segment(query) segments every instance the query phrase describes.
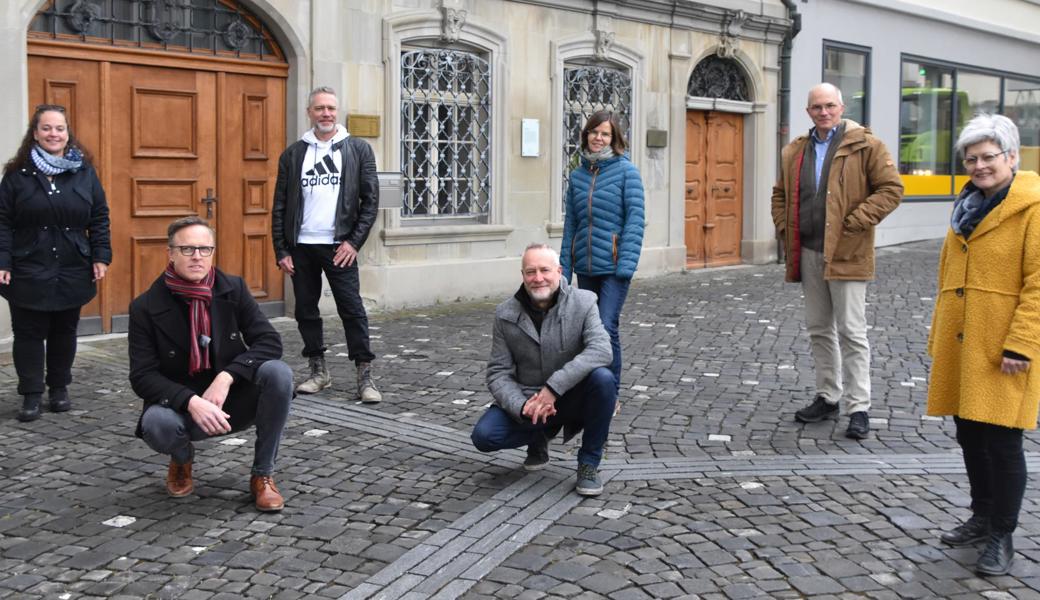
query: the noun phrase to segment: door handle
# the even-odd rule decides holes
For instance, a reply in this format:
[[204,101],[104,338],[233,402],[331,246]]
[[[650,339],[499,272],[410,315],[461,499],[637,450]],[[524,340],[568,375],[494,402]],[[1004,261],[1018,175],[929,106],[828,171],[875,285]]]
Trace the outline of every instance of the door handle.
[[213,188],[207,188],[207,193],[205,197],[201,198],[201,202],[203,202],[206,206],[206,219],[213,219],[213,206],[218,200],[213,194]]
[[710,230],[715,228],[717,224],[713,223],[706,223],[702,226],[704,230]]

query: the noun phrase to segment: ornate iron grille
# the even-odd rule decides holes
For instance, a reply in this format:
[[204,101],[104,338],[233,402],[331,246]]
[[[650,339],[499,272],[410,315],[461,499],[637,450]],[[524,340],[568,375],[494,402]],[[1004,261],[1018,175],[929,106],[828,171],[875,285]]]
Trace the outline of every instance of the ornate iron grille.
[[53,0],[36,14],[29,28],[30,36],[134,48],[190,52],[253,59],[284,61],[284,57],[271,35],[259,19],[232,0]]
[[631,74],[626,70],[605,66],[583,65],[566,65],[564,69],[563,90],[564,97],[563,108],[564,147],[563,156],[563,191],[565,195],[569,184],[569,173],[579,164],[581,131],[589,117],[595,112],[601,110],[611,110],[617,115],[623,132],[627,139],[630,127],[632,86]]
[[466,216],[486,219],[490,211],[491,188],[491,74],[488,62],[476,53],[459,50],[437,49],[403,51],[401,59],[401,160],[403,191],[402,215],[408,217]]
[[687,95],[697,97],[717,98],[741,101],[749,101],[748,84],[742,68],[737,61],[712,55],[699,62],[691,75],[688,85]]

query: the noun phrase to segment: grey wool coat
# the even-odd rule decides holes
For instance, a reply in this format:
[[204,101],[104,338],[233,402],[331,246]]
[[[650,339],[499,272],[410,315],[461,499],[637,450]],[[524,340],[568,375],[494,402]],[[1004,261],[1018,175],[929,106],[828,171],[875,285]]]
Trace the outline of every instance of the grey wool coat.
[[613,358],[609,337],[601,322],[597,304],[597,296],[592,292],[571,287],[562,279],[557,302],[546,314],[539,334],[520,302],[513,296],[498,305],[495,312],[491,355],[487,367],[486,379],[488,387],[497,405],[517,420],[522,420],[522,409],[526,401],[545,384],[562,396],[588,376],[596,368],[609,366]]

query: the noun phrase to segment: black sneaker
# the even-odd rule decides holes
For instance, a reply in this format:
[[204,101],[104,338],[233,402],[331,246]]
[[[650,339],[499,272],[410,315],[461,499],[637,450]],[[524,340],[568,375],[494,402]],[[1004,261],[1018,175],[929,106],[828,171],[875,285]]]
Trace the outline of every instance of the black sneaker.
[[860,440],[867,438],[870,430],[868,415],[866,411],[858,411],[851,414],[849,424],[845,434],[848,438]]
[[838,405],[828,403],[822,395],[817,395],[813,402],[808,406],[797,411],[795,415],[796,421],[804,423],[815,423],[837,415],[839,410]]
[[972,545],[981,541],[988,540],[990,531],[989,519],[982,516],[974,515],[963,524],[947,532],[941,533],[940,540],[944,543],[955,547]]
[[1012,533],[1002,533],[994,531],[989,534],[989,540],[976,565],[976,573],[983,575],[1004,575],[1011,569],[1014,553],[1012,538]]
[[548,440],[540,435],[536,435],[536,440],[529,444],[527,450],[527,456],[523,464],[524,470],[530,472],[541,470],[546,467],[549,462]]
[[576,491],[579,495],[586,496],[597,496],[603,492],[603,485],[596,468],[590,465],[584,464],[579,464],[577,471],[577,478]]

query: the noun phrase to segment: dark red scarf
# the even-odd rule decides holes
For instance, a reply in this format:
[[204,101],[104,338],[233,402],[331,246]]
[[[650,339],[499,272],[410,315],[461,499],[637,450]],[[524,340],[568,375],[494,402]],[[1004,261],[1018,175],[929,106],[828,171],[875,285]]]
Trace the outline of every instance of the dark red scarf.
[[211,268],[205,278],[197,283],[188,281],[180,277],[175,271],[172,262],[167,265],[164,275],[165,283],[172,294],[184,300],[189,306],[190,332],[190,353],[189,376],[211,368],[208,344],[200,347],[200,336],[205,335],[208,339],[211,335],[211,323],[209,310],[212,298],[212,290],[215,279],[215,269]]

